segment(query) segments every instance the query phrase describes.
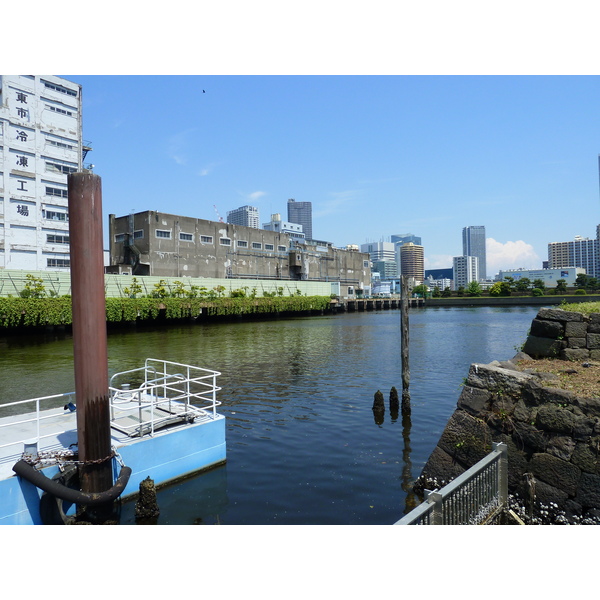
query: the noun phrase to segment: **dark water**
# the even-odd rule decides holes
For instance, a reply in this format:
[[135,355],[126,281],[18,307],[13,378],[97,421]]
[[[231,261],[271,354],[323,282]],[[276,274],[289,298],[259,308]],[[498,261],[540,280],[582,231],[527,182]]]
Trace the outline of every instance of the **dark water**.
[[[221,371],[220,411],[227,417],[227,465],[159,491],[160,524],[391,524],[400,518],[413,499],[407,492],[411,480],[418,476],[453,411],[470,364],[511,358],[524,340],[538,307],[478,307],[419,309],[410,311],[410,364],[412,413],[410,422],[392,418],[387,408],[390,387],[402,390],[400,363],[400,314],[397,310],[284,320],[177,326],[158,330],[114,332],[109,333],[109,371],[114,372],[139,367],[147,357],[192,364]],[[0,398],[9,401],[73,390],[72,347],[70,336],[28,339],[0,338]],[[387,402],[383,423],[376,422],[372,411],[374,393],[381,389]],[[121,523],[135,523],[133,502],[122,505]]]

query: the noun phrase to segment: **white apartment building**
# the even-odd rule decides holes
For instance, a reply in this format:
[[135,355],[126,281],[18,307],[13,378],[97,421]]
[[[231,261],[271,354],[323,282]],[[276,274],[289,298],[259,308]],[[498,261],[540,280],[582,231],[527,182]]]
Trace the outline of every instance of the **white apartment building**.
[[478,258],[474,256],[459,256],[457,257],[453,257],[453,272],[454,290],[458,290],[461,286],[465,288],[473,281],[479,281],[478,262]]
[[260,227],[259,208],[247,205],[227,212],[227,223],[255,228],[259,229]]
[[69,246],[67,175],[83,168],[84,147],[82,141],[82,113],[81,86],[56,76],[4,75],[0,77],[0,268],[24,270],[68,270],[70,265]]

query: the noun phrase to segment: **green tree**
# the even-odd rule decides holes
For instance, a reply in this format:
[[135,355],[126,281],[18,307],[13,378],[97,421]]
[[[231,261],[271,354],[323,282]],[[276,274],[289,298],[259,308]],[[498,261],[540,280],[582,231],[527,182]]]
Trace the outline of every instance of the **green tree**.
[[578,273],[575,282],[575,287],[580,288],[585,288],[587,285],[588,276],[587,275],[583,273]]
[[545,290],[545,284],[543,279],[539,278],[538,279],[534,279],[532,283],[533,288],[535,288],[539,289],[543,291]]
[[412,293],[417,295],[420,297],[425,297],[429,289],[425,284],[422,284],[415,286],[412,291]]
[[452,296],[452,292],[450,288],[451,287],[447,287],[443,290],[442,295],[442,297],[450,297]]
[[462,297],[464,294],[465,289],[464,286],[459,286],[457,290],[457,296]]
[[566,284],[566,280],[564,279],[560,279],[556,281],[555,294],[566,294],[567,290]]
[[477,297],[482,295],[482,289],[480,284],[476,281],[471,281],[468,285],[466,289],[466,291],[468,296]]
[[492,285],[489,291],[490,296],[498,297],[499,296],[511,296],[511,288],[509,282],[505,281],[497,282]]
[[530,278],[524,277],[522,278],[521,278],[515,283],[515,287],[516,291],[522,292],[526,292],[531,284]]
[[442,292],[441,292],[439,287],[435,286],[432,292],[432,297],[437,298],[441,297],[442,296]]

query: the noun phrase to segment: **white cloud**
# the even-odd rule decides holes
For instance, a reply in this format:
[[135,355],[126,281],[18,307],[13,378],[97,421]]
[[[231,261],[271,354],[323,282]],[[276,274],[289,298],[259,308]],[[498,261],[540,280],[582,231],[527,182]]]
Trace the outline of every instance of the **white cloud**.
[[217,165],[219,163],[210,163],[201,169],[198,173],[199,176],[205,176],[211,173]]
[[248,198],[251,200],[255,201],[262,197],[266,195],[266,192],[262,191],[256,191],[248,195]]
[[452,268],[453,264],[453,255],[430,255],[425,257],[424,261],[426,270],[435,269],[443,269]]
[[516,268],[533,269],[540,269],[542,261],[536,253],[531,245],[521,240],[502,243],[497,241],[492,238],[487,238],[486,243],[486,253],[487,271],[488,277],[493,277],[500,269],[504,270]]
[[318,204],[313,211],[313,218],[323,217],[328,215],[343,212],[360,196],[361,192],[360,190],[347,190],[339,192],[329,192],[330,199],[318,203]]
[[188,129],[175,134],[169,138],[167,151],[171,159],[175,161],[178,164],[183,165],[187,163],[187,157],[185,153],[187,145],[187,139],[190,133],[194,132],[194,129]]

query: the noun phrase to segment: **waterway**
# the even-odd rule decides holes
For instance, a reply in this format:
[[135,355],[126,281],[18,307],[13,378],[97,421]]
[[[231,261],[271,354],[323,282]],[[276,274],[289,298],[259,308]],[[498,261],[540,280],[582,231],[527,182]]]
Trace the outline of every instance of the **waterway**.
[[[140,367],[147,356],[192,364],[220,371],[220,412],[227,417],[227,464],[159,491],[158,500],[161,513],[157,524],[393,524],[416,502],[410,492],[410,482],[419,475],[453,411],[470,364],[511,358],[524,341],[538,307],[415,308],[410,310],[410,386],[412,413],[409,421],[394,417],[387,411],[389,391],[394,385],[401,394],[400,312],[396,310],[246,322],[178,325],[155,329],[110,331],[108,339],[110,373]],[[5,402],[74,390],[72,338],[67,333],[41,336],[0,337],[0,396]],[[383,422],[374,418],[372,408],[375,391],[381,390],[387,403]],[[130,501],[121,507],[121,524],[135,524],[134,505]]]

